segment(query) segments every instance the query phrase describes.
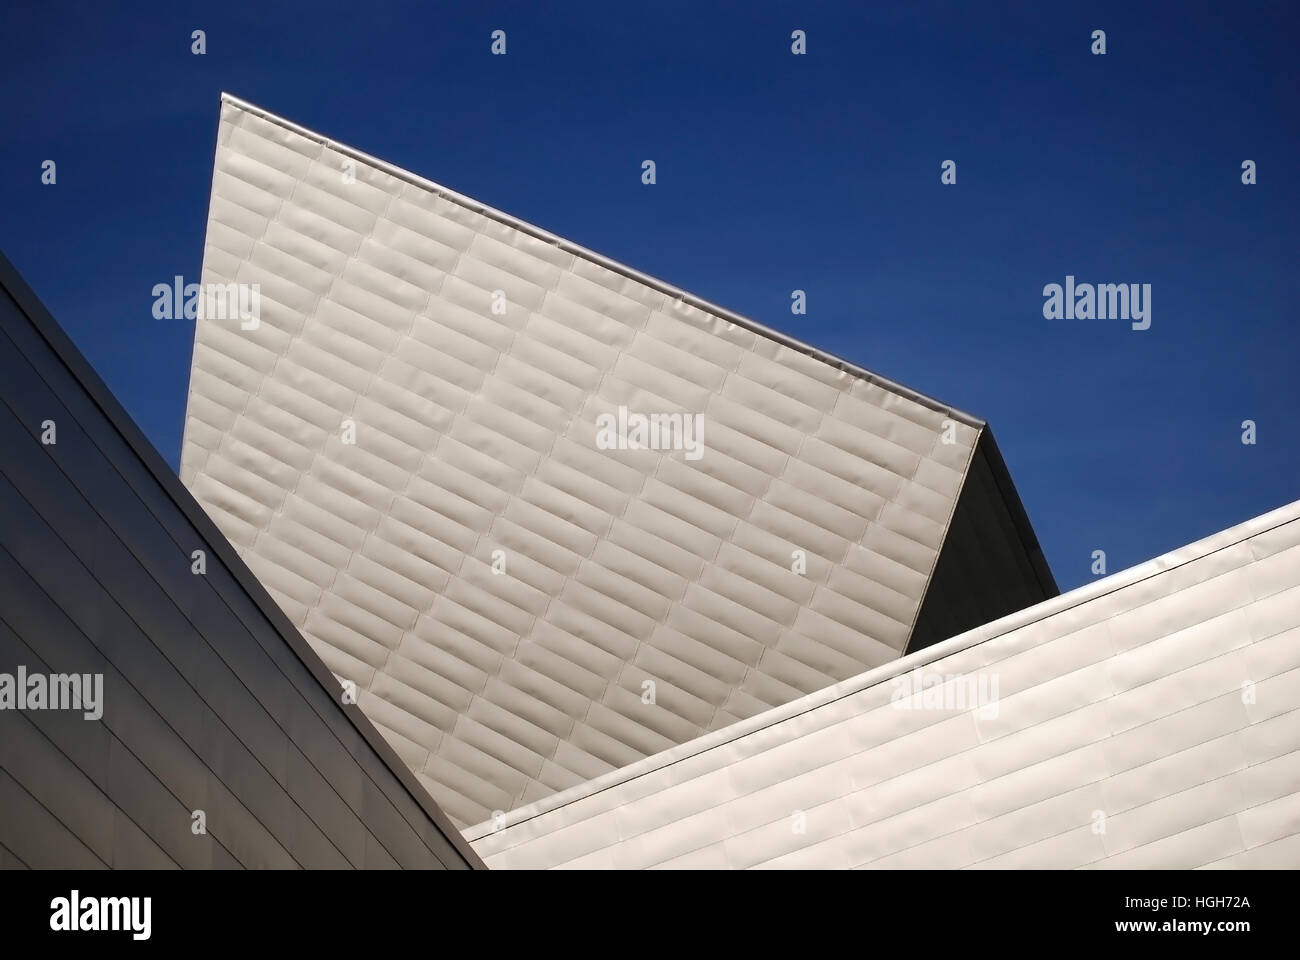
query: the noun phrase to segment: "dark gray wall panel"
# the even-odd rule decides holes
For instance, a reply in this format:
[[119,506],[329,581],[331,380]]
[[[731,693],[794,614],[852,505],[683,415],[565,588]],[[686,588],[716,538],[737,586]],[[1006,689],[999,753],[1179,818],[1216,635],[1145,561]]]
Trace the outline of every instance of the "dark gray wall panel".
[[939,557],[917,618],[908,648],[910,653],[1055,596],[1059,592],[1010,480],[990,431],[986,427],[981,433]]
[[[103,673],[104,716],[97,722],[67,711],[0,711],[0,865],[8,867],[252,867],[479,868],[481,863],[357,707],[341,703],[338,683],[287,621],[204,513],[148,445],[8,264],[0,259],[0,495],[0,671]],[[207,553],[207,576],[192,574],[190,553],[197,548]],[[41,420],[57,422],[57,444],[40,444]],[[190,811],[206,811],[208,835],[192,834]]]
[[0,870],[25,870],[30,869],[26,864],[11,851],[2,845],[0,845]]
[[45,808],[19,783],[6,770],[0,769],[0,808],[3,812],[5,827],[5,842],[26,865],[43,866],[47,864],[72,869],[100,869],[106,866],[76,835]]
[[[298,732],[303,736],[323,719],[337,721],[338,706],[321,685],[320,675],[314,678],[282,640],[265,630],[266,610],[261,602],[253,600],[246,591],[247,584],[241,579],[237,582],[226,568],[209,562],[207,578],[193,578],[188,574],[190,549],[205,546],[203,539],[171,506],[172,510],[160,510],[155,517],[168,528],[173,540],[185,558],[179,566],[191,580],[182,580],[182,589],[188,589],[188,594],[177,598],[177,604],[185,609],[198,610],[200,606],[209,619],[203,632],[224,636],[225,642],[222,655],[243,653],[250,645],[241,642],[251,639],[276,661],[280,672],[295,677],[296,692],[308,698],[317,717]],[[94,475],[99,485],[117,483],[114,471],[132,479],[131,491],[138,487],[146,487],[146,501],[157,504],[165,500],[157,491],[157,483],[130,450],[123,451],[108,445],[101,445],[100,454],[112,464],[113,471],[91,458],[92,437],[88,436],[83,444],[74,446],[73,472]],[[331,736],[325,740],[329,745],[324,764],[335,771],[330,780],[360,779],[362,773],[351,757],[362,756],[372,765],[378,759],[367,755],[374,752],[374,745],[358,734],[355,726],[325,722]],[[406,830],[419,831],[420,843],[438,852],[439,859],[458,866],[465,858],[465,848],[459,837],[448,843],[446,829],[426,816],[408,816]],[[283,683],[283,679],[260,662],[255,665],[246,661],[240,675],[248,686]],[[57,392],[59,401],[66,401],[66,412],[84,416],[88,399],[75,391],[73,382]],[[34,358],[43,378],[56,382],[70,379],[67,369],[39,355]],[[409,805],[409,799],[389,775],[382,775],[375,780],[381,784],[390,804]],[[149,533],[148,521],[135,512],[138,523],[130,527],[114,521],[114,527],[123,539],[134,541],[139,532]],[[124,513],[137,510],[138,502],[120,497],[121,489],[111,488],[107,494],[119,494],[113,504]],[[230,623],[231,614],[238,618],[244,629],[231,631]],[[136,555],[147,559],[155,557],[156,551],[136,550]],[[360,802],[360,790],[354,790],[354,809]],[[18,330],[17,342],[31,346],[23,340],[24,330]],[[211,595],[209,583],[217,599],[204,605]],[[338,754],[340,743],[347,746],[346,753]],[[334,689],[334,681],[326,675],[325,682]],[[108,512],[107,517],[116,520],[118,513]],[[24,371],[13,371],[20,381]],[[157,550],[165,550],[165,544],[156,544]],[[212,528],[211,537],[220,537]],[[231,553],[231,563],[238,564]],[[157,568],[156,558],[150,566]],[[279,615],[275,606],[272,613]],[[417,860],[412,866],[422,865]]]
[[[0,589],[7,596],[25,596],[23,606],[6,605],[5,616],[12,620],[14,630],[34,639],[37,651],[22,643],[5,644],[4,637],[15,635],[6,626],[0,630],[0,654],[6,663],[24,663],[31,671],[54,672],[50,664],[78,662],[83,672],[105,673],[105,716],[100,722],[86,721],[80,714],[58,711],[30,711],[25,716],[44,731],[53,746],[63,751],[136,827],[151,849],[141,849],[134,835],[115,835],[111,849],[98,851],[111,865],[159,859],[153,855],[155,848],[166,847],[168,862],[198,868],[212,860],[208,845],[227,831],[210,831],[207,837],[194,838],[189,829],[190,809],[222,810],[227,818],[242,812],[242,804],[214,805],[209,800],[212,775],[136,690],[62,617],[62,613],[16,563],[7,549],[0,549]],[[259,821],[245,814],[241,819],[245,832],[251,825],[258,836],[262,865],[293,866],[295,861],[278,846]],[[154,764],[167,770],[167,787],[130,753],[122,750],[123,737],[140,754],[154,758]],[[17,715],[4,714],[6,722]],[[146,832],[145,823],[155,824]]]
[[26,718],[5,724],[5,738],[0,741],[0,765],[57,819],[99,857],[107,862],[111,856],[115,808],[105,795],[80,770],[69,758],[60,751]]

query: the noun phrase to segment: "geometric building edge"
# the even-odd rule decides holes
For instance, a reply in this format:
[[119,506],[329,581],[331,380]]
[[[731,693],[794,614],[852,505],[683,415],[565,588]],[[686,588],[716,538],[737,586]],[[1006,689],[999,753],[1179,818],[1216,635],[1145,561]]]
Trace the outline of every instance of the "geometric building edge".
[[344,691],[4,255],[0,253],[0,337],[6,344],[0,388],[0,422],[6,437],[0,457],[4,520],[0,525],[0,641],[7,671],[102,679],[95,716],[67,709],[50,682],[48,701],[0,711],[0,862],[33,868],[264,868],[273,867],[483,869],[482,861],[371,722],[344,695]]
[[[199,315],[181,464],[181,477],[335,674],[358,685],[363,706],[455,821],[468,824],[610,771],[1056,593],[1056,586],[985,422],[518,219],[224,94],[204,257],[204,285],[261,284],[261,326],[251,331]],[[592,423],[636,407],[708,416],[704,459],[596,451]],[[642,683],[656,688],[658,710],[642,708]],[[489,309],[490,295],[509,299],[509,314]],[[809,572],[790,572],[804,553]],[[356,432],[339,442],[340,421]]]
[[968,868],[972,867],[1185,869],[1195,867],[1293,868],[1300,864],[1300,620],[1300,500],[947,641],[465,832],[492,868]]

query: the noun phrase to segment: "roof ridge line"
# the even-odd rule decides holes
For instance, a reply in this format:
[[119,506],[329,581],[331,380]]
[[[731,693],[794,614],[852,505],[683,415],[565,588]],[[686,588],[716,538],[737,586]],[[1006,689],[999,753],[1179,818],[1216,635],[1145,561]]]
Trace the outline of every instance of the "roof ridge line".
[[233,95],[222,91],[221,101],[313,140],[413,185],[429,190],[453,202],[526,233],[536,238],[728,321],[858,378],[880,386],[927,408],[947,413],[969,426],[980,429],[987,424],[983,419],[852,362],[790,336],[643,272],[406,169],[343,143]]
[[489,820],[461,831],[471,843],[617,786],[710,751],[865,690],[924,665],[1027,626],[1235,546],[1261,534],[1300,520],[1300,499],[1189,544],[932,645],[785,704],[773,708],[542,799],[507,814],[499,827]]

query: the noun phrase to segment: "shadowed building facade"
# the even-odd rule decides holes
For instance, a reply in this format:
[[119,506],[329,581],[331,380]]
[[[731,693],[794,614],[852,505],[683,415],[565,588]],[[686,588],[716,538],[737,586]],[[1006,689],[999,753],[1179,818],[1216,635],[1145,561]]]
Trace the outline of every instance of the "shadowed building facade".
[[96,710],[52,709],[54,702],[0,710],[0,866],[12,868],[388,868],[465,869],[482,863],[359,709],[344,701],[343,690],[125,413],[9,264],[0,256],[0,674],[94,677],[100,690]]

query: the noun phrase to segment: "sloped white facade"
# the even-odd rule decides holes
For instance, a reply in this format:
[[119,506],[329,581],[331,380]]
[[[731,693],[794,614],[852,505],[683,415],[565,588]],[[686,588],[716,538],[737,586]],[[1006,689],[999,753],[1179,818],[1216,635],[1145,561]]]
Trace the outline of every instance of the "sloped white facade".
[[[255,330],[234,319],[199,317],[180,473],[183,480],[333,671],[358,687],[360,704],[455,820],[471,824],[562,791],[897,658],[905,648],[983,424],[481,205],[235,100],[223,97],[202,283],[258,285],[261,312]],[[646,414],[703,414],[703,456],[694,461],[679,450],[604,450],[596,444],[597,418],[622,408]]]
[[[491,868],[869,868],[914,867],[1295,868],[1300,865],[1300,501],[1171,554],[1041,604],[466,832]],[[937,696],[962,690],[968,697],[961,709]]]

